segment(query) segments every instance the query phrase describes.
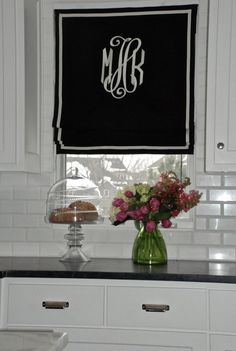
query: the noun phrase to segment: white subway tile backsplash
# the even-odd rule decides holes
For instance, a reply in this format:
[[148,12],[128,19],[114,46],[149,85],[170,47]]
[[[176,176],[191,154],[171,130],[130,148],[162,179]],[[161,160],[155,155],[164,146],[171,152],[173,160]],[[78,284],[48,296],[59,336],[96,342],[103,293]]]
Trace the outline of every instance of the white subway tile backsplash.
[[55,226],[51,226],[47,229],[52,230],[53,236],[53,241],[56,242],[65,242],[65,238],[64,237],[67,232],[68,232],[67,228],[65,229],[63,229],[59,226],[57,226],[57,229]]
[[37,215],[13,215],[13,225],[16,227],[26,227],[24,228],[32,227],[32,228],[40,226],[39,225],[39,216]]
[[236,258],[236,250],[233,248],[225,248],[219,247],[217,248],[209,248],[209,259],[212,260],[230,260],[228,261],[235,260]]
[[207,187],[220,186],[221,184],[221,177],[218,175],[212,175],[206,174],[208,175],[202,174],[197,174],[196,177],[196,185],[200,187]]
[[221,243],[221,233],[215,231],[213,232],[209,232],[205,231],[207,232],[196,232],[193,234],[193,238],[194,244],[203,245],[220,245]]
[[25,241],[26,239],[26,230],[21,228],[1,228],[0,231],[0,240],[1,238],[0,246],[1,246],[3,241],[10,242],[21,241]]
[[39,255],[45,257],[61,257],[66,251],[66,244],[56,242],[54,243],[39,243]]
[[110,244],[110,243],[105,245],[103,244],[95,244],[93,248],[94,248],[93,255],[96,257],[100,257],[100,258],[104,257],[113,258],[119,258],[123,257],[123,245],[121,244]]
[[2,172],[1,177],[1,186],[26,186],[27,184],[27,174],[22,172],[23,173],[19,172],[14,173],[12,172]]
[[236,216],[236,204],[224,204],[224,215],[227,216]]
[[[84,229],[83,231],[85,235],[85,238],[86,242],[90,242],[95,243],[99,242],[102,243],[107,243],[111,241],[112,241],[112,236],[114,239],[115,241],[116,237],[114,238],[114,236],[112,232],[110,234],[109,231],[106,229],[105,229],[102,231],[97,232],[93,230],[86,230],[86,228],[82,228]],[[121,240],[122,242],[122,239]]]
[[14,199],[21,200],[35,200],[40,199],[40,187],[23,187],[19,188],[15,188],[14,191]]
[[232,232],[234,233],[223,233],[223,241],[224,245],[231,245],[236,246],[236,232]]
[[133,247],[132,243],[124,245],[123,246],[123,251],[122,258],[126,258],[127,259],[132,257],[132,251]]
[[50,186],[53,182],[53,175],[49,173],[41,174],[37,174],[29,173],[28,176],[28,185],[32,186],[30,185],[36,186],[34,185],[41,186]]
[[51,229],[43,228],[29,228],[31,229],[26,229],[26,240],[29,242],[54,242],[54,238],[53,233]]
[[214,230],[235,230],[236,226],[236,219],[226,218],[228,219],[222,218],[214,218],[209,219],[209,229]]
[[0,228],[3,227],[11,227],[12,225],[13,220],[12,219],[12,215],[10,215],[0,214]]
[[180,259],[178,245],[167,245],[168,260],[169,259],[175,260]]
[[43,201],[28,201],[27,204],[27,213],[32,214],[45,214],[45,202]]
[[192,260],[204,260],[208,259],[208,255],[207,248],[203,246],[194,245],[190,246],[179,245],[178,254],[178,258]]
[[13,254],[12,248],[12,244],[13,243],[1,242],[0,247],[0,257],[3,256],[12,256]]
[[129,243],[133,243],[137,234],[138,233],[134,230],[128,230],[123,232],[123,231],[116,232],[116,230],[109,230],[108,228],[107,232],[108,242],[113,243],[121,243],[125,244]]
[[227,188],[229,186],[232,187],[236,187],[236,175],[224,175],[224,184]]
[[197,217],[196,220],[196,229],[199,230],[206,230],[207,228],[207,219],[205,218]]
[[208,204],[199,203],[196,209],[196,214],[199,215],[207,215],[205,216],[212,215],[220,215],[221,213],[221,211],[220,204],[214,204],[206,203]]
[[[13,190],[10,186],[9,188],[5,186],[0,186],[0,199],[3,200],[8,200],[13,198]],[[0,183],[1,185],[1,180]]]
[[34,243],[24,242],[25,243],[20,242],[16,242],[12,244],[12,248],[13,256],[20,256],[35,257],[39,256],[39,245],[38,243]]
[[193,237],[193,233],[190,231],[181,231],[167,230],[163,231],[162,230],[163,236],[167,245],[170,244],[190,244],[193,242],[192,235]]
[[220,190],[209,190],[209,200],[212,201],[221,201],[225,202],[236,201],[236,190],[230,190],[222,189]]
[[14,200],[3,200],[5,201],[0,201],[0,213],[12,214],[23,213],[21,214],[26,213],[26,202],[24,201]]

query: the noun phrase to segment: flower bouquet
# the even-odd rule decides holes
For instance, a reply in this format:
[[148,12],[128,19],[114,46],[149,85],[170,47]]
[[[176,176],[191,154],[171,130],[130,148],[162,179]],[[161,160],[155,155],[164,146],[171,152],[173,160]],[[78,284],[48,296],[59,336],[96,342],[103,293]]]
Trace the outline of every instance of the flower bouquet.
[[146,183],[141,183],[130,186],[126,186],[118,192],[112,203],[110,218],[113,225],[118,225],[129,220],[135,220],[135,225],[139,232],[135,240],[134,244],[132,257],[134,262],[147,264],[156,263],[167,263],[167,256],[165,243],[160,231],[159,224],[165,228],[171,227],[172,223],[170,219],[178,216],[182,211],[187,212],[199,203],[200,198],[202,194],[195,190],[191,190],[188,194],[184,189],[191,184],[190,178],[186,177],[183,181],[179,180],[174,172],[170,171],[161,174],[158,182],[152,186]]

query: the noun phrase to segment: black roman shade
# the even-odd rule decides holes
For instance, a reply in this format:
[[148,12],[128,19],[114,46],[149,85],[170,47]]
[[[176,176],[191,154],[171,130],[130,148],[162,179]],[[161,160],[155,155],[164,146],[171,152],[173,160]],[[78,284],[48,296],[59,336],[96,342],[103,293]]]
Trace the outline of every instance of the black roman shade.
[[194,75],[195,41],[197,5],[136,8],[55,10],[55,36],[56,40],[55,53],[56,62],[55,77],[55,100],[53,124],[54,132],[54,139],[58,153],[69,153],[90,154],[103,153],[112,154],[153,153],[192,154],[194,149]]

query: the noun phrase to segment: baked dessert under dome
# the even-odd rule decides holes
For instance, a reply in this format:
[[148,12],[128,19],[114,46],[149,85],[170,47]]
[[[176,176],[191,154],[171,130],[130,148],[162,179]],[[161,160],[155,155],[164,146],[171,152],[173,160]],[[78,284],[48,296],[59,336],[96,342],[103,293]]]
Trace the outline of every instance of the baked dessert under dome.
[[102,197],[98,187],[90,180],[81,176],[78,176],[78,171],[75,171],[75,175],[59,180],[49,188],[46,205],[46,216],[45,218],[46,222],[56,224],[69,224],[69,233],[65,234],[65,239],[67,240],[68,250],[60,259],[62,261],[76,260],[83,261],[88,261],[89,259],[82,250],[82,240],[84,239],[84,235],[82,232],[82,225],[87,224],[98,224],[103,222],[102,211],[100,204]]

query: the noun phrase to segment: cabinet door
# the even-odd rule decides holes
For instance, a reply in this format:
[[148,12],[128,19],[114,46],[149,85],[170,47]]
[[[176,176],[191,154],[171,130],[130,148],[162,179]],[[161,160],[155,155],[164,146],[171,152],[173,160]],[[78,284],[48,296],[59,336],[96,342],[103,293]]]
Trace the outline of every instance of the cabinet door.
[[236,351],[236,336],[226,335],[212,335],[210,339],[211,339],[211,351]]
[[23,116],[22,112],[23,108],[24,94],[23,77],[24,71],[19,69],[24,63],[24,40],[24,26],[23,19],[24,5],[23,1],[7,0],[0,0],[0,76],[1,77],[0,82],[0,170],[2,170],[2,164],[6,168],[12,168],[17,161],[17,148],[21,142],[18,135],[17,128],[17,118],[19,125],[23,125]]
[[0,0],[0,104],[0,171],[27,171],[38,172],[40,168],[39,135],[39,58],[39,42],[37,20],[38,6],[36,0]]
[[232,333],[236,334],[236,322],[235,324],[236,316],[236,307],[235,303],[236,295],[236,290],[211,290],[210,293],[210,305],[209,303],[210,309],[210,327],[211,331],[217,332],[228,333]]
[[236,0],[210,0],[209,7],[208,55],[207,80],[207,123],[206,146],[206,171],[236,171],[236,140],[235,136],[236,124],[236,63]]

